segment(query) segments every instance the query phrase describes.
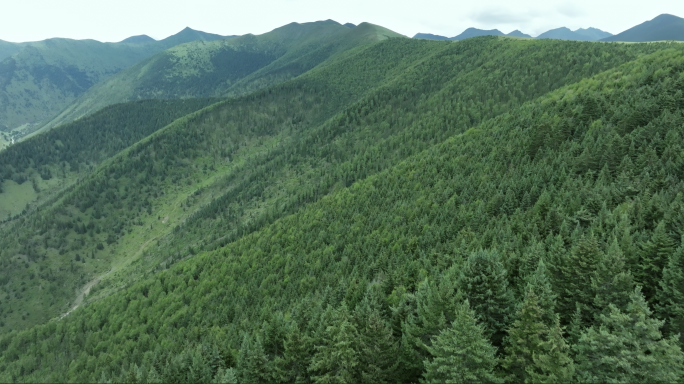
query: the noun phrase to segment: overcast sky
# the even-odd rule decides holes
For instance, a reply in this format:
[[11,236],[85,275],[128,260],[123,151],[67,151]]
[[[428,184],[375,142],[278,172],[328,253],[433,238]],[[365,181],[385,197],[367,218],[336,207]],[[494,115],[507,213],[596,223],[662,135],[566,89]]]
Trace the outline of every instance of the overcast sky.
[[133,35],[146,34],[160,40],[187,27],[222,35],[261,34],[294,21],[303,22],[329,19],[357,24],[365,21],[378,24],[410,37],[419,32],[437,34],[453,37],[469,27],[485,29],[498,29],[505,33],[517,29],[535,36],[549,29],[565,26],[572,29],[594,27],[616,34],[665,12],[684,17],[684,0],[575,0],[571,1],[535,0],[489,0],[473,1],[451,0],[234,0],[0,0],[0,40],[18,42],[40,40],[53,37],[84,39],[88,38],[104,41],[118,41]]

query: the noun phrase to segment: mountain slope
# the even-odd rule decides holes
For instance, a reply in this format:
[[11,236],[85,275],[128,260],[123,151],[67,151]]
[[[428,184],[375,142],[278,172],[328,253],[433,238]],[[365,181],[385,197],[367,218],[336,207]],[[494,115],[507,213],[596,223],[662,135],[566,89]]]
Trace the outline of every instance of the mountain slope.
[[154,98],[161,99],[196,97],[212,97],[242,94],[296,77],[342,52],[387,38],[401,36],[391,31],[366,23],[351,29],[331,20],[301,24],[292,23],[260,36],[246,35],[241,37],[209,43],[200,42],[178,46],[144,61],[92,88],[41,129],[46,129],[91,113],[111,104],[134,100]]
[[412,37],[415,39],[420,39],[439,40],[449,40],[449,38],[444,36],[437,35],[426,33],[418,33]]
[[684,19],[670,14],[662,14],[651,20],[638,25],[616,35],[601,40],[604,41],[614,41],[637,42],[657,41],[670,40],[684,41]]
[[8,42],[0,40],[0,61],[8,57],[21,50],[26,43],[16,43]]
[[[317,346],[335,345],[328,334],[345,324],[355,338],[344,338],[349,353],[382,366],[371,381],[416,382],[421,378],[426,352],[419,338],[434,336],[449,326],[453,310],[466,296],[481,322],[486,323],[488,310],[493,305],[490,286],[465,285],[469,278],[490,281],[475,262],[494,263],[511,301],[509,310],[521,301],[531,273],[544,278],[558,301],[551,314],[558,313],[567,325],[576,310],[565,307],[563,271],[577,271],[575,284],[596,280],[597,264],[579,271],[563,264],[577,255],[598,258],[592,261],[622,271],[636,270],[643,261],[638,244],[655,234],[654,220],[675,224],[679,221],[657,207],[681,207],[681,144],[684,100],[680,91],[684,58],[681,48],[657,53],[564,88],[445,139],[364,180],[337,191],[293,215],[285,217],[214,252],[201,254],[78,311],[62,320],[0,338],[3,381],[92,382],[96,380],[126,381],[203,382],[220,379],[229,367],[247,382],[289,381],[276,374],[311,382],[327,372],[314,362],[321,358]],[[432,93],[431,110],[453,113],[450,97]],[[581,300],[597,296],[590,283],[571,293]],[[414,123],[427,128],[437,122],[426,110]],[[651,311],[640,308],[634,329],[641,329]],[[259,357],[259,367],[244,363],[247,354]],[[590,316],[579,331],[601,323]],[[351,381],[361,381],[365,372],[351,371]],[[551,272],[534,272],[541,259]],[[406,140],[396,150],[412,147],[416,141]],[[615,294],[628,296],[633,285],[629,285]],[[604,308],[589,309],[596,319]],[[629,310],[619,302],[612,312]],[[593,375],[593,366],[581,374]],[[505,316],[506,328],[514,320]],[[652,338],[664,344],[659,333]]]
[[590,39],[590,41],[595,41],[599,40],[613,36],[610,32],[606,32],[596,28],[591,27],[586,29],[581,28],[574,31],[574,33],[582,35]]
[[111,106],[75,122],[63,125],[46,133],[15,144],[0,153],[0,221],[17,216],[56,196],[89,173],[102,162],[167,125],[176,119],[219,101],[218,99],[189,99],[187,100],[147,100]]
[[[5,285],[10,292],[35,273],[49,290],[42,291],[34,284],[9,302],[21,311],[3,315],[7,330],[41,322],[67,309],[78,288],[112,268],[116,268],[102,282],[106,295],[150,272],[202,250],[212,250],[294,212],[332,192],[389,167],[447,137],[456,134],[556,88],[613,67],[669,45],[598,45],[556,41],[482,37],[456,43],[406,39],[392,39],[357,49],[288,83],[216,105],[177,121],[115,157],[51,204],[4,226],[6,237],[0,240],[0,259],[6,263],[2,273],[9,277]],[[434,109],[449,99],[449,107]]]
[[146,58],[175,45],[196,40],[212,41],[223,37],[187,29],[163,40],[144,43],[103,43],[91,40],[52,39],[24,44],[23,48],[0,62],[0,126],[5,126],[7,130],[19,129],[14,132],[17,137],[30,133],[36,124],[56,114],[96,83]]
[[538,39],[559,39],[563,40],[586,41],[591,41],[590,37],[585,35],[576,33],[565,27],[560,27],[562,28],[553,29],[543,33],[536,37]]
[[453,40],[457,41],[480,36],[500,36],[504,34],[497,29],[489,30],[485,30],[474,28],[469,28],[465,30],[465,31],[458,35],[449,39],[449,40]]
[[506,36],[519,37],[531,38],[531,36],[522,32],[518,30],[515,30],[507,34],[506,35]]

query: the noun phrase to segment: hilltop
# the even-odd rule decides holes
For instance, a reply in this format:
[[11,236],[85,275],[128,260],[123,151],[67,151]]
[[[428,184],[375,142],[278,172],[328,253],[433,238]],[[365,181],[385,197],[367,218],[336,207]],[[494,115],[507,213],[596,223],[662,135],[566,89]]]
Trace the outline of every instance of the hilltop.
[[601,41],[647,42],[645,41],[660,41],[671,40],[684,41],[684,19],[670,14],[662,14],[653,19],[638,25],[618,34],[604,39]]

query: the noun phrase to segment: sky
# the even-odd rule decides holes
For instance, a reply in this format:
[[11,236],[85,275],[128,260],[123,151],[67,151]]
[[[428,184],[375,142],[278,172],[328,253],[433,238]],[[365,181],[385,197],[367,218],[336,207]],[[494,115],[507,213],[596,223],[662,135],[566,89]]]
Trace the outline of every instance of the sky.
[[366,22],[381,25],[404,35],[412,36],[419,32],[453,37],[469,27],[485,29],[498,29],[505,33],[518,29],[535,37],[550,29],[564,26],[572,29],[594,27],[616,34],[666,12],[684,18],[684,0],[575,0],[571,1],[537,0],[486,0],[474,1],[450,0],[190,0],[0,0],[0,40],[16,42],[34,41],[57,37],[115,42],[134,35],[146,34],[156,39],[162,39],[187,27],[221,35],[261,34],[291,22],[307,22],[330,19],[343,23],[350,22],[356,24]]

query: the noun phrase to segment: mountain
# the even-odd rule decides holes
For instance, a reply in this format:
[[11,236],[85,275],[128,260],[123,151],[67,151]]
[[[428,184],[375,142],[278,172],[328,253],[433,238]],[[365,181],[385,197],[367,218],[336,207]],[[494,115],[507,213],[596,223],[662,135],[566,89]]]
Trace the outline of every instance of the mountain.
[[355,28],[356,26],[356,25],[352,23],[346,23],[342,25],[346,26],[344,27]]
[[156,40],[146,35],[138,35],[136,36],[132,36],[121,41],[120,43],[138,44],[149,43],[156,41]]
[[[214,41],[222,37],[193,30],[186,29],[161,41],[140,42],[141,37],[134,37],[123,43],[103,43],[92,40],[75,40],[58,38],[24,44],[10,56],[0,61],[0,126],[4,126],[6,130],[14,130],[11,134],[16,138],[26,135],[39,127],[38,123],[53,116],[66,107],[93,85],[126,68],[175,45],[197,40],[206,41]],[[3,42],[0,47],[9,46]]]
[[596,28],[591,27],[586,29],[581,28],[574,31],[574,33],[584,36],[592,41],[596,41],[613,36],[610,32],[606,32]]
[[516,30],[515,30],[505,35],[507,36],[518,37],[531,38],[533,37],[529,35],[521,32],[522,31]]
[[87,91],[41,129],[46,129],[91,113],[111,104],[141,99],[162,99],[200,97],[215,97],[242,94],[293,78],[346,51],[391,37],[404,37],[396,33],[381,27],[363,23],[354,28],[349,28],[331,20],[302,24],[292,23],[259,36],[251,35],[211,42],[204,41],[177,46],[143,61],[95,86]]
[[585,34],[581,34],[574,32],[569,29],[565,27],[560,27],[562,28],[553,29],[543,33],[536,37],[538,39],[558,39],[563,40],[586,41],[593,41],[590,37]]
[[426,33],[419,33],[413,36],[414,39],[420,39],[439,40],[450,40],[448,37],[437,35]]
[[8,57],[21,50],[27,43],[17,43],[7,42],[0,39],[0,61]]
[[[0,317],[4,331],[41,323],[74,307],[81,287],[102,278],[98,295],[91,291],[91,299],[117,291],[159,268],[200,252],[211,252],[360,180],[369,177],[434,144],[553,90],[663,48],[667,45],[594,45],[560,41],[506,39],[482,37],[451,44],[415,39],[386,39],[360,46],[289,81],[240,97],[231,98],[179,119],[105,161],[93,162],[94,154],[116,144],[98,140],[97,132],[85,135],[82,143],[51,138],[39,142],[40,135],[27,139],[2,169],[5,190],[0,200],[31,193],[34,181],[40,191],[55,185],[49,183],[79,176],[79,180],[40,207],[31,208],[3,225],[0,240],[0,258],[8,263],[0,272],[0,282],[7,280],[6,291],[22,290],[22,283],[40,277],[8,302],[15,311]],[[31,158],[42,153],[49,159],[41,164]],[[446,99],[450,105],[430,113]],[[500,68],[524,68],[514,72]],[[27,255],[18,260],[12,255]],[[533,56],[536,65],[528,65]]]
[[[681,272],[682,138],[684,96],[680,93],[684,48],[667,44],[590,44],[566,41],[480,37],[453,44],[413,39],[388,39],[356,49],[293,80],[215,104],[175,121],[105,162],[54,202],[5,225],[1,239],[2,329],[14,328],[0,337],[0,382],[417,382],[427,378],[431,366],[447,372],[466,357],[434,352],[442,349],[486,347],[487,371],[515,375],[506,382],[521,382],[522,373],[497,362],[514,359],[518,344],[503,336],[525,330],[552,346],[533,345],[555,365],[569,366],[562,381],[679,382],[684,374],[676,324],[681,303],[664,294],[666,288],[679,295]],[[26,330],[15,330],[58,307],[65,315]],[[615,367],[615,347],[631,351],[619,359],[628,369]],[[464,322],[475,334],[459,333]],[[573,329],[565,338],[561,327]]]
[[462,40],[474,37],[483,36],[500,36],[504,34],[497,29],[489,30],[485,30],[474,28],[469,28],[465,30],[465,31],[458,35],[449,39],[450,40]]
[[199,41],[210,42],[220,40],[236,36],[223,36],[204,32],[192,29],[187,27],[176,34],[159,41],[159,46],[167,49],[182,44],[190,42]]
[[669,40],[684,41],[684,19],[670,14],[662,14],[651,20],[638,25],[616,35],[602,39],[602,41],[614,41],[637,42],[658,41]]

